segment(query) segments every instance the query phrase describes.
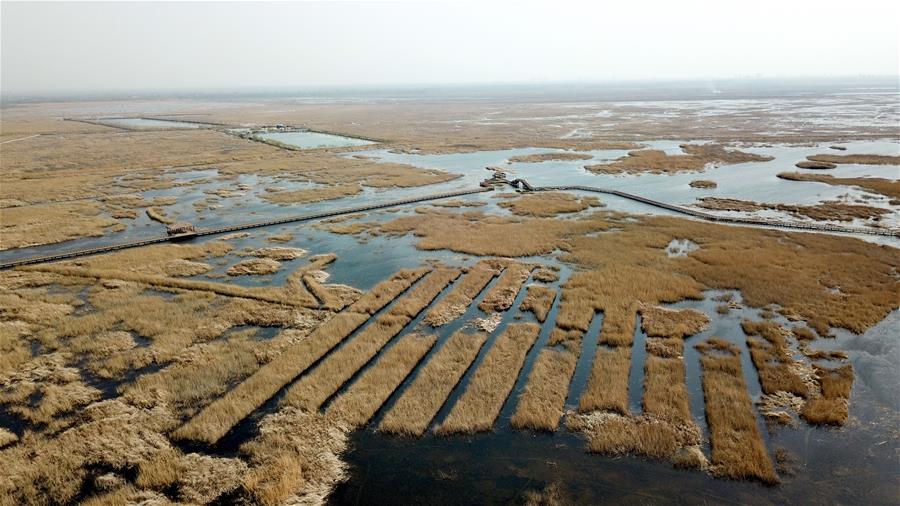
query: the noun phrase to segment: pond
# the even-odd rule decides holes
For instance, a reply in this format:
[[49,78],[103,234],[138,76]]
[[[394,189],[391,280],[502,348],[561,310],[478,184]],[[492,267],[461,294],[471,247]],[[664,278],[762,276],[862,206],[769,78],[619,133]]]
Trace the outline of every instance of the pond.
[[284,132],[270,132],[255,134],[254,137],[265,140],[273,141],[301,149],[332,148],[362,146],[376,144],[376,142],[369,140],[345,136],[305,130],[300,131]]
[[202,123],[146,118],[101,118],[95,121],[104,125],[128,129],[146,130],[163,129],[193,129],[208,128],[214,126]]

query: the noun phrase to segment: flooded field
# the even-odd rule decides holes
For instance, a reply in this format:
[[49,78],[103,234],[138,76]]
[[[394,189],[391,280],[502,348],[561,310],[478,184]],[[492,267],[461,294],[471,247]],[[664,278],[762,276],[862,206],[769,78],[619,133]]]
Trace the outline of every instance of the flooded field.
[[[76,504],[86,500],[275,504],[293,501],[336,504],[581,503],[672,504],[895,503],[900,369],[896,272],[900,266],[897,237],[817,233],[711,223],[622,197],[575,191],[528,192],[499,182],[491,191],[38,264],[0,272],[0,457],[13,464],[0,473],[0,502]],[[497,173],[538,186],[581,185],[614,189],[711,213],[892,229],[900,227],[897,187],[900,144],[895,138],[792,143],[734,142],[688,137],[608,143],[603,146],[507,147],[424,149],[314,132],[258,133],[273,146],[186,122],[183,132],[70,133],[64,142],[86,138],[81,154],[116,139],[152,154],[127,160],[128,172],[98,154],[77,159],[113,167],[89,182],[99,194],[71,190],[33,199],[17,186],[2,195],[2,211],[15,219],[4,239],[23,226],[39,231],[52,219],[73,230],[58,241],[27,242],[0,250],[0,261],[161,236],[175,223],[212,228],[475,188]],[[44,134],[14,143],[12,175],[39,173]],[[216,153],[183,165],[153,156],[156,146],[192,146]],[[225,125],[281,124],[264,115],[230,122],[207,111],[205,120]],[[144,130],[169,121],[122,117],[120,127]],[[532,121],[523,116],[489,117],[501,124]],[[748,110],[732,102],[718,105],[724,115]],[[67,225],[89,215],[93,229]],[[67,177],[84,177],[64,159]],[[685,101],[675,109],[700,109]]]

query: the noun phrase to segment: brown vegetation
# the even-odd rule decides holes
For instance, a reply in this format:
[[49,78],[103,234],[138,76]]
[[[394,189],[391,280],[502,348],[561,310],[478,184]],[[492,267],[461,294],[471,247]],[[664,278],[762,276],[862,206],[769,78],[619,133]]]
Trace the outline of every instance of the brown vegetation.
[[703,171],[708,165],[718,166],[751,162],[772,160],[774,158],[733,150],[729,150],[718,144],[685,144],[681,146],[685,154],[675,155],[669,155],[660,150],[641,150],[629,152],[627,156],[606,164],[589,165],[584,168],[597,174],[636,173],[650,172],[660,174],[664,173],[693,172]]
[[556,290],[540,285],[532,284],[527,286],[527,290],[525,298],[520,306],[520,310],[533,312],[538,321],[544,323],[556,296]]
[[588,451],[612,455],[635,453],[661,459],[677,459],[680,451],[694,449],[698,454],[689,466],[702,468],[706,466],[705,457],[696,448],[701,439],[700,430],[695,426],[677,426],[651,416],[635,417],[606,412],[596,412],[587,414],[575,414],[567,416],[567,426],[570,430],[583,432],[588,438]]
[[900,165],[900,156],[892,155],[856,154],[838,155],[826,154],[808,156],[807,159],[812,161],[836,164],[854,164],[877,165]]
[[511,425],[515,428],[527,428],[537,430],[554,431],[563,415],[563,407],[579,356],[578,350],[545,348],[541,350],[533,366],[524,390],[519,397],[515,412],[511,419]]
[[422,322],[433,327],[438,327],[451,322],[463,315],[474,299],[504,267],[505,263],[497,260],[482,260],[467,270],[465,276],[452,288],[450,292],[438,301],[426,315]]
[[449,339],[427,363],[422,367],[413,383],[408,387],[379,424],[378,430],[383,432],[410,435],[422,435],[431,421],[436,415],[456,384],[457,384],[476,357],[479,351],[487,339],[487,334],[481,332],[469,333],[457,331]]
[[522,286],[528,278],[535,266],[523,264],[513,262],[508,265],[492,288],[488,292],[478,306],[481,310],[488,313],[505,311],[511,307],[516,297]]
[[174,433],[176,437],[213,443],[217,441],[238,422],[275,394],[281,387],[296,377],[361,325],[374,313],[386,305],[427,272],[425,268],[414,270],[402,270],[367,293],[351,306],[316,328],[309,337],[283,350],[280,355],[237,386],[205,408]]
[[705,209],[747,212],[755,212],[763,210],[775,210],[785,212],[797,217],[803,217],[818,220],[851,221],[855,219],[865,219],[879,220],[882,216],[891,212],[887,209],[868,206],[847,204],[839,202],[826,202],[815,205],[773,204],[725,198],[706,197],[701,199],[697,206]]
[[278,261],[268,258],[252,259],[244,260],[233,265],[227,269],[226,273],[230,276],[253,275],[262,275],[275,273],[280,269],[281,265]]
[[853,368],[850,363],[836,368],[831,368],[814,365],[815,375],[821,389],[821,397],[817,397],[807,400],[800,412],[802,418],[808,422],[818,424],[845,425],[849,418],[849,400],[854,378]]
[[743,377],[738,349],[734,345],[716,338],[712,338],[695,346],[701,353],[702,380],[712,454],[712,472],[717,475],[737,479],[753,478],[768,483],[777,483],[778,479],[763,443]]
[[615,412],[625,415],[629,415],[628,398],[628,382],[631,363],[631,346],[608,348],[601,346],[597,349],[594,359],[590,376],[586,388],[579,401],[579,412],[583,413],[596,410],[606,410]]
[[710,189],[717,188],[717,182],[710,180],[694,180],[689,183],[689,187],[695,188]]
[[710,320],[706,314],[700,311],[691,309],[679,310],[668,309],[657,306],[643,307],[640,311],[642,318],[642,329],[650,337],[665,337],[682,339],[701,332],[708,327]]
[[378,362],[364,372],[349,388],[329,405],[326,413],[332,415],[345,422],[351,427],[359,427],[365,425],[392,393],[408,375],[435,343],[437,338],[433,335],[424,336],[416,333],[410,333],[402,338],[381,357]]
[[103,215],[101,206],[94,202],[67,202],[59,204],[49,204],[25,207],[14,207],[0,208],[0,225],[2,232],[0,239],[0,250],[61,242],[81,237],[101,237],[120,222]]
[[805,160],[807,161],[801,161],[795,164],[796,167],[803,169],[826,170],[834,169],[838,166],[830,162]]
[[538,163],[550,161],[570,161],[587,160],[593,158],[593,156],[587,153],[569,152],[552,152],[550,153],[540,153],[525,155],[521,155],[510,157],[508,161],[515,163]]
[[[806,398],[809,394],[807,386],[796,371],[796,365],[785,337],[791,333],[776,323],[767,321],[757,322],[745,320],[741,323],[743,330],[748,337],[747,342],[753,363],[758,372],[763,391],[767,394],[774,394],[780,390]],[[751,336],[758,336],[764,339],[759,339]]]
[[848,186],[856,186],[868,191],[880,194],[893,199],[900,199],[900,181],[882,178],[866,177],[850,177],[842,178],[824,174],[802,173],[794,172],[792,173],[779,173],[777,177],[787,180],[817,182],[831,185]]
[[535,324],[510,324],[497,339],[472,377],[465,391],[456,402],[443,422],[435,428],[435,433],[443,435],[458,433],[470,433],[490,430],[513,386],[524,363],[527,353],[534,343],[541,328]]
[[590,196],[580,198],[570,193],[560,192],[538,192],[536,193],[528,193],[516,198],[499,202],[498,206],[509,209],[514,215],[536,217],[552,217],[561,214],[579,212],[592,207],[603,207],[598,198]]
[[329,356],[313,370],[289,387],[281,403],[285,406],[291,406],[313,411],[317,409],[392,339],[450,283],[460,274],[460,270],[443,268],[434,271],[394,304],[388,312],[379,317],[342,347]]

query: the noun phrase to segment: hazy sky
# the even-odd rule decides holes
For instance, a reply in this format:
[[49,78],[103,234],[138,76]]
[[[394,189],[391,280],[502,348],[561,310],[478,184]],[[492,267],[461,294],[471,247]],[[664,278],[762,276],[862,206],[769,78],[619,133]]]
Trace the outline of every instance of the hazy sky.
[[760,74],[769,77],[877,75],[898,75],[900,2],[861,0],[835,2],[827,0],[729,1],[602,1],[586,3],[548,2],[491,3],[482,2],[244,3],[22,3],[2,1],[2,51],[0,85],[4,94],[59,93],[69,91],[103,91],[191,89],[224,91],[262,87],[538,81],[727,78]]

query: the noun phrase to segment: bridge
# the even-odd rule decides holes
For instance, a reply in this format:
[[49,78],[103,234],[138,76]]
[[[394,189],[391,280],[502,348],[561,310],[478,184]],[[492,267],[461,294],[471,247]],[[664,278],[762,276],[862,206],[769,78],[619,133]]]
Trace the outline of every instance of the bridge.
[[504,178],[493,177],[482,181],[478,188],[434,194],[367,205],[232,225],[214,228],[203,228],[184,234],[153,236],[145,239],[98,247],[81,249],[49,255],[25,257],[0,264],[0,270],[26,265],[49,262],[105,253],[125,249],[233,232],[284,224],[316,220],[442,199],[494,191],[496,185],[508,185],[531,192],[554,191],[580,191],[612,195],[710,222],[854,234],[861,234],[900,237],[900,230],[884,228],[859,227],[792,221],[782,221],[773,219],[716,215],[681,206],[671,204],[614,189],[579,185],[549,186],[533,186],[523,179],[508,180]]

